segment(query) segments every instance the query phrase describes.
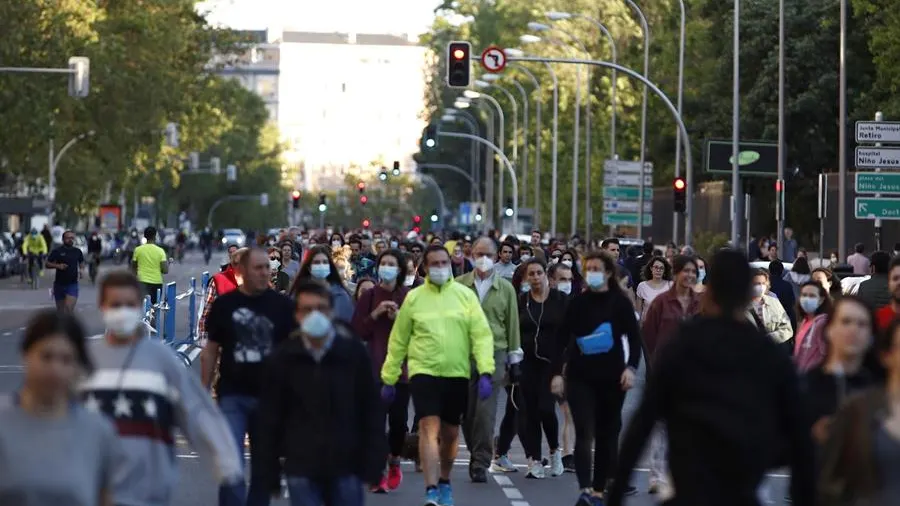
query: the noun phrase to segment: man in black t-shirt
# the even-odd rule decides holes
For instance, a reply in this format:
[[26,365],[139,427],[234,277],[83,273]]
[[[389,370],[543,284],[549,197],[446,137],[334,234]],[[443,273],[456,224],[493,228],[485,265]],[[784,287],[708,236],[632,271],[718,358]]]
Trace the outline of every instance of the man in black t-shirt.
[[[254,448],[256,419],[266,358],[279,343],[287,339],[296,326],[293,305],[290,300],[269,288],[270,274],[269,257],[264,249],[252,249],[242,256],[238,269],[243,281],[239,288],[215,299],[206,318],[208,341],[203,353],[202,382],[206,388],[210,388],[214,374],[215,364],[219,361],[219,376],[216,386],[220,408],[232,430],[236,443],[243,453],[245,435],[250,436],[251,460],[255,459]],[[248,504],[268,504],[271,484],[251,476],[249,491],[246,495]]]
[[51,252],[44,266],[48,268],[57,270],[52,291],[58,310],[72,312],[77,302],[79,291],[78,281],[81,275],[84,265],[84,257],[82,251],[74,246],[75,236],[73,232],[67,230],[63,235],[63,245]]

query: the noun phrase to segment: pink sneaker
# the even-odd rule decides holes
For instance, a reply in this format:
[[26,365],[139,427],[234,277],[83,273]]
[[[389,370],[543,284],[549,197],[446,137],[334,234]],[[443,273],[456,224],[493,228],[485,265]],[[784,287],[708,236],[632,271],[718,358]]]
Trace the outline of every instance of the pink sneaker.
[[383,476],[378,485],[371,487],[370,491],[373,493],[384,494],[388,492],[387,479]]
[[403,473],[399,463],[393,464],[392,462],[389,467],[386,483],[389,490],[394,490],[398,489],[401,484],[403,480]]

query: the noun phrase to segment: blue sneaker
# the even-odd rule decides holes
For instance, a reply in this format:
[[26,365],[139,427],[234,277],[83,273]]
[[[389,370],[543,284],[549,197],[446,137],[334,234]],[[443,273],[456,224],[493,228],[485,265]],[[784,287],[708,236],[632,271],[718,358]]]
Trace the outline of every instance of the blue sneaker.
[[440,494],[437,488],[430,488],[426,490],[424,506],[440,506]]
[[452,488],[450,484],[438,484],[439,496],[439,506],[454,506],[454,501],[452,493]]
[[604,499],[586,492],[583,492],[579,497],[577,502],[575,506],[605,506]]

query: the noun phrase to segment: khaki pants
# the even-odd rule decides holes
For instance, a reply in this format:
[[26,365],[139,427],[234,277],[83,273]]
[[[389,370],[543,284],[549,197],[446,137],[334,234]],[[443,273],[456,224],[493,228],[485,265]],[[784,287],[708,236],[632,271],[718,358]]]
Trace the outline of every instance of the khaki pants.
[[478,398],[478,385],[479,375],[473,362],[472,369],[472,378],[470,379],[468,405],[463,424],[463,434],[470,456],[469,471],[476,469],[486,470],[490,467],[494,452],[493,444],[499,391],[503,386],[506,373],[505,368],[507,354],[505,350],[494,350],[495,370],[492,379],[493,388],[490,396],[485,401]]

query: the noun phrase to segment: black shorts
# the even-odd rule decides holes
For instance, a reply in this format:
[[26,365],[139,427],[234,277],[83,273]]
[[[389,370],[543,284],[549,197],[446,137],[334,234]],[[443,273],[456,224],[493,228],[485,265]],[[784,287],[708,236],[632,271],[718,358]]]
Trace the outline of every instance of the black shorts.
[[432,416],[438,416],[443,423],[460,426],[461,420],[467,409],[469,382],[469,378],[447,378],[424,375],[416,375],[409,379],[409,388],[417,419]]
[[141,283],[144,288],[144,295],[149,295],[151,300],[151,304],[157,304],[158,302],[157,296],[158,290],[161,291],[164,286],[160,284]]

